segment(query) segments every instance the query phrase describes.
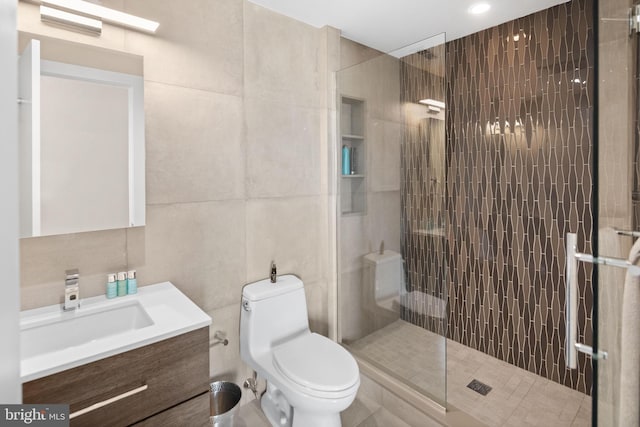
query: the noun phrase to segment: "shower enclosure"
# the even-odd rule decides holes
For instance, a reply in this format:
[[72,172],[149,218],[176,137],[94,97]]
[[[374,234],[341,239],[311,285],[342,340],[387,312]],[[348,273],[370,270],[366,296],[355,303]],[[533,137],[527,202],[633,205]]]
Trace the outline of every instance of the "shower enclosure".
[[389,54],[383,54],[343,39],[343,50],[352,53],[355,62],[364,56],[368,59],[341,70],[337,75],[340,149],[338,227],[339,259],[339,338],[361,361],[405,384],[442,407],[446,406],[447,255],[445,197],[446,176],[445,131],[446,104],[445,99],[445,38],[443,34]]
[[[343,61],[352,61],[337,74],[339,151],[349,157],[339,172],[338,247],[338,338],[363,363],[447,408],[447,346],[452,354],[454,345],[472,349],[536,375],[534,381],[556,383],[592,402],[589,410],[574,419],[585,425],[615,426],[638,425],[638,387],[640,367],[629,368],[639,350],[636,313],[624,304],[637,299],[625,282],[625,268],[578,262],[575,294],[566,288],[567,234],[576,234],[578,252],[625,260],[634,241],[639,236],[640,122],[638,29],[629,26],[629,15],[640,28],[640,8],[628,0],[574,0],[463,38],[445,42],[444,35],[387,55],[343,39]],[[570,332],[582,346],[574,364],[565,350],[572,348]],[[575,312],[574,323],[564,323],[571,311]]]
[[[447,362],[454,364],[453,351],[466,348],[532,375],[527,381],[554,383],[585,400],[596,380],[590,355],[580,354],[574,369],[565,360],[567,296],[565,292],[566,233],[576,233],[581,251],[597,250],[597,192],[603,164],[596,163],[596,60],[595,3],[589,0],[574,0],[447,43],[444,34],[390,54],[382,54],[343,39],[342,60],[353,61],[337,73],[339,163],[338,254],[338,338],[364,365],[396,380],[444,408],[454,401],[452,371],[447,378]],[[593,265],[579,266],[575,329],[578,341],[594,346],[594,321],[598,320],[597,294],[592,284]]]

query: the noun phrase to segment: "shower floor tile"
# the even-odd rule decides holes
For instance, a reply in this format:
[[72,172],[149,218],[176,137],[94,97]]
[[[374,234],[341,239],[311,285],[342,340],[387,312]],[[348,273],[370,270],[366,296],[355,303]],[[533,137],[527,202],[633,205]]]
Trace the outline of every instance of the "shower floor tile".
[[[451,340],[446,340],[446,357],[444,347],[445,341],[441,336],[406,322],[399,320],[353,343],[348,346],[354,353],[384,367],[390,373],[400,378],[439,401],[444,397],[445,378],[444,373],[446,368],[447,403],[490,426],[516,426],[573,427],[590,426],[591,410],[591,397],[581,393]],[[493,388],[487,395],[483,396],[467,387],[474,378]]]
[[[444,401],[446,361],[445,350],[445,339],[424,329],[400,320],[398,320],[352,343],[347,347],[355,353],[378,365],[385,367],[391,374],[404,380],[408,380],[422,392],[439,401]],[[404,349],[400,353],[397,349]]]

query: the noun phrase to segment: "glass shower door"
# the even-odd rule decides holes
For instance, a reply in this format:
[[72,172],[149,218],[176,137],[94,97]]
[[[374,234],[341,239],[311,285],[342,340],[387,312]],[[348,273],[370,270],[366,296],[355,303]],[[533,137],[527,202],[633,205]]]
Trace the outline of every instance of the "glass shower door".
[[360,361],[406,385],[442,406],[446,405],[447,250],[447,219],[445,213],[446,168],[445,157],[445,36],[441,35],[389,54],[383,54],[343,39],[343,61],[351,52],[354,65],[343,68],[337,75],[339,118],[338,205],[338,259],[339,339]]
[[[596,3],[598,14],[598,108],[596,118],[598,125],[596,162],[599,178],[597,185],[598,203],[597,221],[598,237],[597,254],[602,257],[629,258],[631,246],[638,236],[631,233],[619,234],[615,230],[640,230],[640,185],[638,154],[639,130],[638,66],[639,56],[637,30],[630,35],[629,15],[638,15],[637,8],[631,9],[632,1],[605,0]],[[627,269],[603,265],[599,265],[597,271],[597,285],[594,289],[594,331],[594,346],[598,351],[607,353],[607,358],[593,360],[594,378],[592,413],[594,426],[640,426],[640,367],[638,361],[640,347],[637,326],[640,321],[636,307],[640,300],[636,287],[626,279]]]

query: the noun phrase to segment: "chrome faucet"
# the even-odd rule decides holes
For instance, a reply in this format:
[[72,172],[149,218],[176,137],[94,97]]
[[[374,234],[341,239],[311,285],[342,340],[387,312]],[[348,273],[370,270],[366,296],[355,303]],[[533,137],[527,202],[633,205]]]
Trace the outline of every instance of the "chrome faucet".
[[65,285],[65,299],[63,308],[65,312],[66,311],[74,310],[80,306],[79,295],[79,272],[76,268],[72,270],[68,270],[64,273],[66,273]]

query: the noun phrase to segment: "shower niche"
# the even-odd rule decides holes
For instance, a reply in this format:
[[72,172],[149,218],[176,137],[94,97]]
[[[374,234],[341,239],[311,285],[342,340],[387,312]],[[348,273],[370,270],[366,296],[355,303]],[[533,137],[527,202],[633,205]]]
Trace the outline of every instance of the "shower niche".
[[343,215],[356,214],[363,215],[366,211],[366,177],[365,172],[366,168],[365,127],[365,101],[361,99],[342,95],[340,101],[340,118],[339,163],[338,168],[340,179],[340,211]]

